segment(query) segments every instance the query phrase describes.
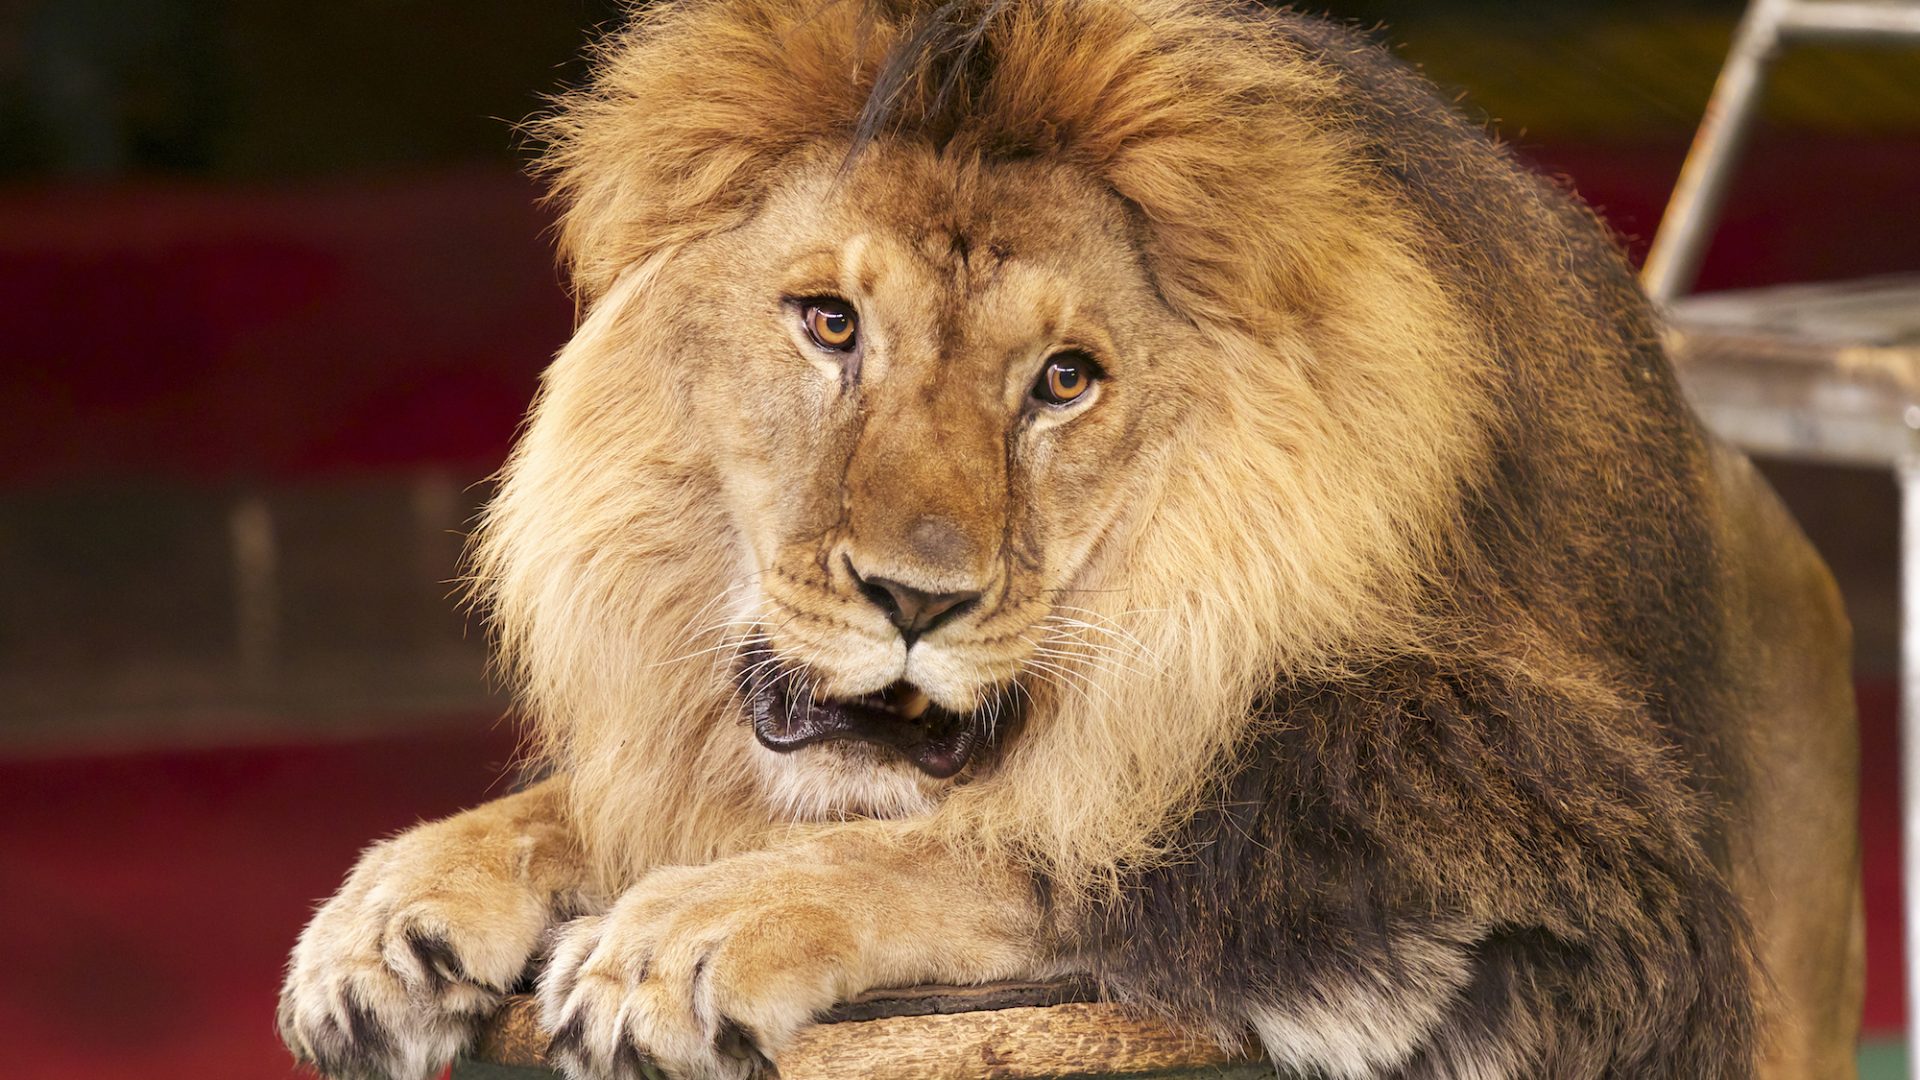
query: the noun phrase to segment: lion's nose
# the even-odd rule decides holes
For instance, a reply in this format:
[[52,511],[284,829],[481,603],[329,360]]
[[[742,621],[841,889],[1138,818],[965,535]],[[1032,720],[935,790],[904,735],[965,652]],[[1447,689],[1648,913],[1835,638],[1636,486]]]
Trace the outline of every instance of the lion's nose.
[[978,591],[932,593],[883,577],[866,577],[849,565],[855,581],[862,594],[882,610],[901,633],[908,647],[912,646],[918,637],[963,611],[981,597]]

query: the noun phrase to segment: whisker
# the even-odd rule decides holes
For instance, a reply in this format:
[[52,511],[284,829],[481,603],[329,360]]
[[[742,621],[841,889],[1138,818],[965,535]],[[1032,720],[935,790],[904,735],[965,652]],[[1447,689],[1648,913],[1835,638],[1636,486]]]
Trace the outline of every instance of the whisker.
[[1043,685],[1054,687],[1062,691],[1069,692],[1077,696],[1090,707],[1097,708],[1097,704],[1086,691],[1071,681],[1042,669],[1035,668],[1033,673],[1037,680]]
[[1100,693],[1108,705],[1118,708],[1119,703],[1106,688],[1095,682],[1086,678],[1083,673],[1077,672],[1048,661],[1029,659],[1027,664],[1036,670],[1051,673],[1063,681],[1058,684],[1080,693],[1089,705],[1097,707],[1097,704],[1087,692],[1089,690]]
[[723,588],[718,591],[687,617],[679,635],[684,638],[693,636],[687,629],[695,622],[703,618],[713,610],[765,572],[759,571],[735,577]]
[[1151,676],[1153,672],[1134,661],[1149,659],[1136,650],[1123,649],[1085,640],[1076,634],[1045,628],[1045,637],[1036,640],[1026,635],[1020,635],[1019,639],[1041,654],[1069,660],[1109,674]]
[[1083,636],[1083,632],[1068,624],[1058,624],[1049,619],[1040,624],[1047,631],[1050,641],[1072,644],[1100,652],[1123,656],[1146,656],[1137,648],[1127,648],[1105,642],[1090,640]]
[[[1111,619],[1087,609],[1064,607],[1057,610],[1080,611],[1100,619],[1101,623],[1092,623],[1058,614],[1049,615],[1044,622],[1067,627],[1075,627],[1114,637],[1126,642],[1157,663],[1165,663],[1164,659],[1136,636],[1115,624]],[[1142,612],[1150,609],[1138,609],[1123,614]]]
[[[1086,629],[1124,641],[1144,650],[1150,651],[1143,641],[1120,625],[1112,618],[1079,608],[1060,608],[1049,614],[1046,621],[1059,625]],[[1076,618],[1060,613],[1060,611],[1080,611],[1093,617],[1096,621]]]
[[1113,676],[1146,675],[1150,673],[1107,657],[1091,656],[1084,653],[1055,648],[1043,643],[1032,642],[1033,653],[1064,663],[1082,665],[1094,671]]
[[714,653],[729,653],[741,651],[746,646],[756,644],[764,644],[766,640],[765,635],[749,634],[739,638],[726,640],[714,645],[699,649],[668,659],[657,661],[646,666],[650,668],[670,665]]
[[1089,639],[1083,636],[1081,631],[1044,623],[1037,627],[1045,633],[1040,643],[1057,647],[1070,647],[1076,650],[1084,650],[1086,654],[1117,657],[1147,659],[1146,655],[1137,649],[1127,648]]
[[1055,610],[1066,611],[1077,611],[1104,620],[1111,620],[1137,614],[1155,614],[1164,613],[1166,609],[1160,608],[1131,608],[1109,614],[1090,609],[1069,605],[1055,605]]
[[786,661],[776,656],[760,661],[743,671],[739,680],[741,685],[748,688],[748,698],[758,697],[770,685],[781,677]]
[[1090,675],[1077,665],[1082,658],[1049,656],[1046,652],[1036,650],[1029,658],[1029,662],[1047,665],[1089,685],[1093,683]]

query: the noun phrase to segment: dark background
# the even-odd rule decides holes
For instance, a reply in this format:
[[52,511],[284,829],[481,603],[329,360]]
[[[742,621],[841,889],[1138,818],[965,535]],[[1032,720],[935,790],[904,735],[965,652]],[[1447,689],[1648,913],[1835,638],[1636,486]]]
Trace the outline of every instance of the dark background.
[[[364,840],[481,797],[498,779],[514,745],[503,701],[488,689],[481,635],[456,605],[460,536],[574,310],[555,268],[516,124],[581,73],[581,48],[617,5],[589,0],[361,0],[297,5],[259,0],[0,0],[0,957],[0,1072],[23,1076],[283,1076],[269,1027],[278,964],[311,902],[329,891]],[[1607,215],[1636,254],[1644,251],[1730,38],[1736,2],[1387,0],[1338,5],[1335,15],[1370,25],[1497,127],[1520,155],[1569,182]],[[1711,289],[1920,269],[1920,52],[1806,48],[1785,57],[1701,281]],[[1874,989],[1868,1022],[1883,1034],[1899,1023],[1891,736],[1895,519],[1891,484],[1883,475],[1775,464],[1768,468],[1840,574],[1859,631]]]

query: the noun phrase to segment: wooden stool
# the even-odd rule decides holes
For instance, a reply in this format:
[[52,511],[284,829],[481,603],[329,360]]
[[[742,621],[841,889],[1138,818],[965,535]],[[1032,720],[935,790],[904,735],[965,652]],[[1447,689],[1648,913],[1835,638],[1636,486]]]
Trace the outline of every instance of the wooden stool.
[[[1133,1017],[1116,1006],[1096,1001],[1086,984],[1068,983],[1012,983],[966,988],[932,986],[872,992],[841,1005],[807,1031],[778,1061],[781,1080],[1160,1080],[1254,1080],[1278,1075],[1252,1045],[1232,1053],[1167,1026]],[[453,1065],[452,1080],[558,1080],[560,1074],[545,1066],[546,1036],[537,1023],[537,1008],[529,998],[510,998],[485,1031],[473,1054]]]

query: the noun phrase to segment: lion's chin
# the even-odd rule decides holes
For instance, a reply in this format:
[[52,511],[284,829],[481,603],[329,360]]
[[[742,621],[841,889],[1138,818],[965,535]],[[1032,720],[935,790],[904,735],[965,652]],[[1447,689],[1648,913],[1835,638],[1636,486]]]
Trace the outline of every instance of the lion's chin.
[[760,784],[776,819],[787,821],[829,821],[855,818],[904,819],[932,813],[951,789],[954,781],[934,779],[901,759],[897,753],[872,744],[845,740],[823,742],[795,752],[772,752],[754,744],[752,755]]

